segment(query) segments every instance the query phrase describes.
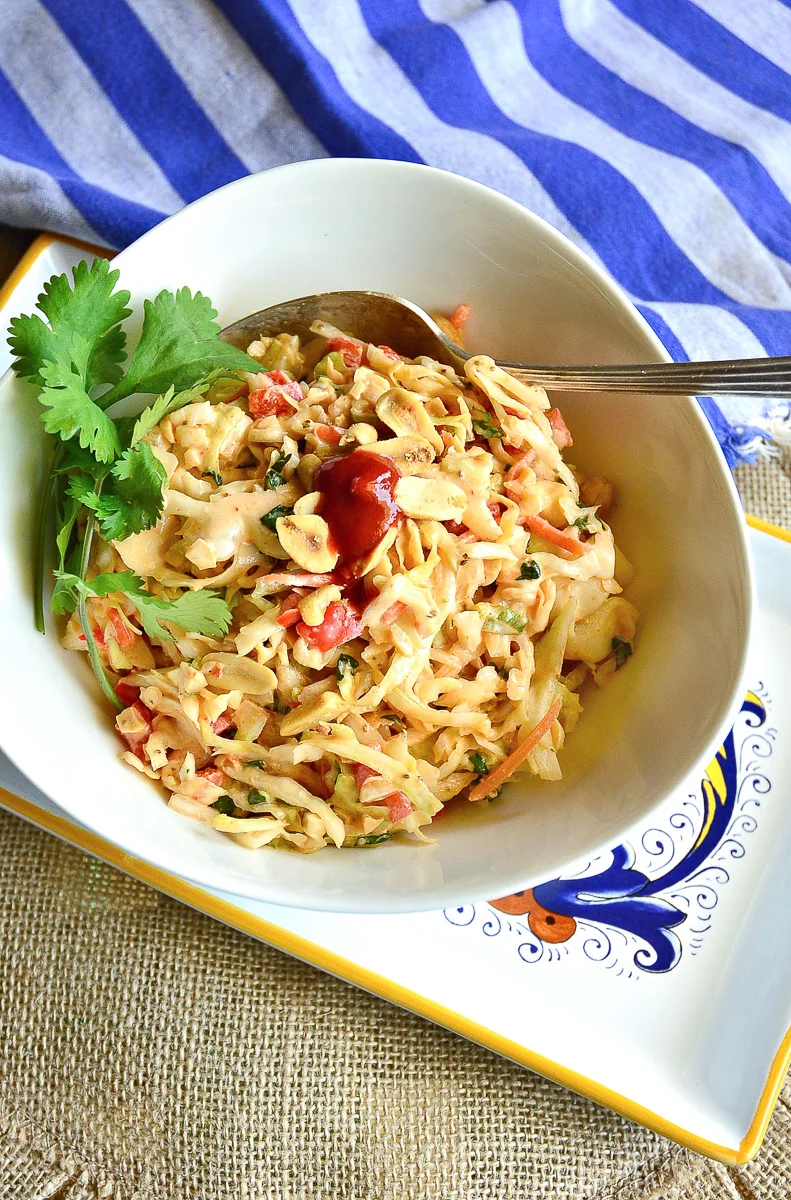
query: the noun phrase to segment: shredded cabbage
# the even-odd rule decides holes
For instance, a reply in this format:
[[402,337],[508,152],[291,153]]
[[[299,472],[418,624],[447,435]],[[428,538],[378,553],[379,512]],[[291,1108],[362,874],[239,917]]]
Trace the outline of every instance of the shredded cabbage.
[[[168,414],[145,436],[166,471],[163,514],[155,527],[113,544],[94,538],[93,573],[134,570],[153,597],[174,600],[186,590],[221,589],[234,614],[226,637],[187,634],[173,642],[150,637],[135,622],[135,610],[121,594],[96,595],[86,602],[101,637],[100,653],[126,707],[117,720],[128,764],[165,786],[173,809],[254,849],[267,845],[308,854],[324,847],[375,847],[398,833],[426,840],[425,829],[447,801],[468,795],[484,769],[495,771],[550,712],[559,716],[527,757],[526,769],[546,779],[560,778],[559,751],[583,711],[580,690],[590,680],[603,685],[630,657],[638,613],[620,593],[632,575],[604,519],[614,498],[608,480],[583,480],[562,458],[569,434],[541,388],[521,383],[481,354],[467,360],[464,379],[446,365],[424,358],[412,361],[320,323],[307,343],[288,333],[255,340],[248,349],[263,369],[221,396],[209,394]],[[357,582],[339,574],[315,479],[323,461],[363,449],[395,465],[398,517],[359,566]],[[71,649],[85,648],[74,617],[62,639]]]

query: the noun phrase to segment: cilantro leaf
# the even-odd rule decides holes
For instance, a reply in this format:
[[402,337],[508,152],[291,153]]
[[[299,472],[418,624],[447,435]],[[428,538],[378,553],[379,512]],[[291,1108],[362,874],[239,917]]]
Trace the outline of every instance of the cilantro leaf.
[[281,452],[271,464],[264,477],[264,486],[266,490],[273,490],[283,485],[284,481],[282,470],[289,461],[291,456],[289,452]]
[[472,768],[478,776],[483,776],[489,773],[490,768],[483,754],[479,752],[471,752],[468,756]]
[[292,515],[294,508],[281,505],[275,506],[260,518],[262,525],[276,533],[277,520],[283,517]]
[[56,543],[59,555],[60,569],[64,568],[80,505],[72,497],[66,497],[58,514],[59,528],[56,537]]
[[[207,393],[219,378],[227,377],[228,373],[225,368],[218,368],[190,386],[177,392],[172,385],[148,407],[141,412],[134,421],[129,441],[133,445],[139,441],[166,416],[189,404],[198,400]],[[118,422],[123,434],[131,423],[131,419],[125,419]]]
[[174,640],[172,634],[160,622],[165,621],[176,626],[184,632],[219,638],[227,633],[231,620],[231,612],[223,598],[207,590],[192,590],[183,593],[173,601],[155,599],[143,590],[134,594],[127,592],[137,608],[140,622],[149,637],[163,641]]
[[353,843],[355,847],[375,846],[381,844],[389,839],[393,836],[391,832],[386,832],[378,834],[359,835]]
[[103,573],[88,581],[69,573],[58,571],[55,576],[78,597],[101,597],[120,591],[131,599],[137,610],[140,623],[149,637],[162,641],[174,641],[173,634],[161,624],[165,621],[184,631],[215,637],[223,636],[230,626],[231,614],[227,604],[222,598],[209,591],[187,591],[172,601],[155,598],[146,591],[142,580],[131,571]]
[[502,608],[484,618],[483,627],[484,631],[502,634],[508,634],[513,632],[522,633],[526,627],[528,621],[521,614],[510,608]]
[[140,528],[132,531],[138,532],[155,524],[162,510],[163,504],[162,491],[167,478],[166,470],[147,442],[142,442],[125,451],[113,466],[111,474],[114,482],[114,493],[128,505],[127,522],[129,526],[139,524]]
[[215,320],[216,313],[209,299],[200,293],[193,295],[186,286],[174,294],[163,290],[154,300],[145,300],[141,337],[125,375],[102,399],[104,403],[112,403],[135,392],[164,393],[171,385],[178,391],[189,387],[214,369],[258,371],[259,364],[235,347],[219,339],[219,327]]
[[77,597],[70,583],[70,578],[77,578],[58,572],[56,576],[55,586],[50,599],[50,607],[53,615],[62,616],[73,612],[77,603]]
[[109,464],[121,449],[117,430],[111,419],[89,396],[86,384],[91,345],[85,335],[75,331],[67,342],[60,342],[55,346],[53,359],[43,363],[40,372],[44,385],[38,398],[46,411],[41,415],[45,430],[66,440],[77,437],[82,449],[90,449],[97,460]]
[[90,345],[84,378],[88,392],[97,384],[114,383],[121,375],[120,363],[124,355],[125,335],[119,324],[131,313],[127,307],[129,291],[113,291],[120,272],[110,270],[106,259],[96,257],[90,265],[83,260],[73,268],[71,284],[66,274],[51,278],[36,302],[49,324],[36,314],[12,319],[9,343],[15,356],[14,368],[17,374],[41,385],[45,382],[42,371],[44,364],[53,361],[75,333],[82,335]]
[[55,276],[46,283],[37,304],[55,331],[68,330],[80,332],[92,345],[88,366],[87,385],[89,390],[98,384],[114,383],[120,377],[125,348],[125,334],[119,325],[132,312],[127,306],[131,294],[125,290],[113,291],[121,273],[110,269],[107,259],[97,257],[90,265],[83,260],[73,268],[71,286],[66,275]]
[[352,675],[359,665],[358,660],[347,654],[341,654],[336,665],[336,678],[339,683],[347,676]]
[[541,566],[533,559],[528,559],[522,563],[518,577],[518,581],[531,580],[535,580],[541,578]]
[[59,575],[56,579],[54,588],[50,598],[50,608],[53,615],[62,616],[72,613],[76,607],[77,599],[67,579]]
[[617,636],[612,638],[611,643],[615,658],[616,665],[616,669],[622,667],[633,652],[633,648],[630,642]]
[[96,480],[84,475],[75,475],[69,483],[68,494],[95,512],[103,535],[107,541],[120,540],[149,528],[157,522],[163,506],[163,487],[166,480],[166,471],[145,441],[125,451],[114,465],[110,473],[105,476],[102,491],[97,490]]
[[[135,445],[170,412],[181,405],[173,404],[177,397],[181,397],[185,393],[177,393],[172,385],[165,392],[158,396],[154,403],[143,410],[134,418],[122,418],[117,421],[123,441],[128,441],[129,445]],[[198,395],[195,389],[189,389],[190,400]]]
[[40,386],[44,383],[40,372],[45,361],[51,361],[58,351],[59,345],[59,338],[37,314],[14,317],[10,322],[8,342],[14,356],[13,369],[19,377],[28,379]]
[[53,474],[57,476],[65,476],[69,479],[81,473],[98,479],[106,473],[108,467],[98,462],[91,451],[80,447],[76,441],[61,445],[57,460],[53,465]]
[[[72,539],[80,509],[80,503],[72,497],[64,494],[57,496],[55,506],[58,531],[56,537],[56,544],[58,552],[59,568],[62,572],[79,570],[80,549],[79,544],[71,548]],[[60,615],[72,611],[76,604],[76,599],[60,579],[56,579],[55,586],[50,602],[51,611]]]
[[477,410],[471,413],[471,421],[474,432],[480,436],[487,439],[502,439],[503,433],[501,429],[494,420],[491,414],[484,410]]

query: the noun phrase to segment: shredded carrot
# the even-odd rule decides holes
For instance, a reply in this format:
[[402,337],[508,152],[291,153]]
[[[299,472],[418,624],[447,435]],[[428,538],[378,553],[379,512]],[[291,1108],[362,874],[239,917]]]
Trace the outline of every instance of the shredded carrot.
[[553,408],[546,414],[553,432],[552,437],[559,449],[563,449],[573,445],[573,438],[567,426],[559,409]]
[[119,610],[115,608],[110,608],[108,615],[109,621],[112,631],[112,635],[120,648],[127,648],[133,645],[136,639],[135,633],[130,627]]
[[526,737],[498,766],[482,779],[469,793],[469,800],[474,801],[482,799],[491,793],[498,790],[521,765],[526,758],[551,728],[560,713],[561,701],[557,698],[545,715],[534,727]]
[[573,557],[579,557],[585,553],[585,544],[571,534],[558,529],[540,516],[529,516],[522,519],[525,525],[537,536],[565,551]]
[[517,452],[518,457],[508,471],[506,477],[509,481],[515,479],[521,474],[536,460],[536,452],[532,449],[525,453]]

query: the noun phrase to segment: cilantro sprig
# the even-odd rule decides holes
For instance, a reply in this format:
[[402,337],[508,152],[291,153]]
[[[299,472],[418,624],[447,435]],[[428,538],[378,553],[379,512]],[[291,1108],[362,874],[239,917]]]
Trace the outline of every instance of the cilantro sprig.
[[74,473],[67,487],[67,494],[95,513],[103,536],[108,540],[122,540],[132,534],[139,533],[155,524],[162,510],[162,492],[166,478],[166,472],[161,462],[154,455],[148,442],[126,449],[115,462],[105,479],[111,484],[101,494],[97,491],[95,478],[82,473]]
[[119,593],[129,598],[137,610],[139,621],[145,632],[152,638],[159,641],[174,641],[174,635],[162,622],[174,625],[186,633],[199,633],[215,637],[224,636],[230,625],[230,611],[225,601],[211,591],[203,590],[186,591],[174,601],[155,598],[145,589],[144,582],[131,571],[103,573],[88,581],[75,574],[63,571],[55,571],[59,587],[53,595],[52,610],[61,615],[74,609],[80,598],[98,598]]
[[[190,591],[171,601],[152,596],[132,572],[109,573],[87,581],[93,535],[97,526],[106,540],[121,540],[154,526],[162,513],[166,471],[144,437],[168,414],[202,397],[217,380],[243,370],[258,370],[258,363],[221,339],[215,311],[207,297],[184,288],[145,301],[141,335],[126,368],[126,335],[122,323],[131,315],[129,291],[117,287],[120,273],[99,257],[49,281],[36,301],[38,312],[12,319],[8,336],[16,374],[35,385],[44,429],[57,440],[39,503],[34,563],[34,607],[36,628],[45,632],[43,597],[53,517],[58,564],[51,608],[57,613],[77,610],[93,668],[104,693],[117,708],[120,704],[103,667],[88,612],[89,600],[118,592],[127,596],[136,608],[140,624],[148,636],[160,642],[174,638],[170,628],[217,637],[228,630],[231,613],[224,599],[204,590]],[[135,417],[116,413],[116,402],[139,394],[157,397]]]

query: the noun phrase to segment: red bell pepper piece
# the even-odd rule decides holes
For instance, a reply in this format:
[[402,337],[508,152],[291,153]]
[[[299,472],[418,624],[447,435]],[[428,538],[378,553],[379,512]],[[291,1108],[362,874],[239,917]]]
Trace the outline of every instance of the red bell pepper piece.
[[298,605],[303,596],[293,591],[282,601],[279,616],[275,619],[279,625],[284,628],[288,628],[296,624],[301,620],[301,616]]
[[359,790],[364,782],[368,779],[378,774],[374,769],[364,764],[358,763],[351,763],[351,769],[355,782]]
[[266,386],[249,392],[248,407],[250,414],[255,420],[272,415],[291,415],[304,397],[299,383],[291,379],[283,371],[277,370],[268,373]]
[[122,680],[115,687],[114,691],[126,708],[136,704],[140,697],[140,688],[129,684]]
[[451,520],[443,522],[444,526],[450,533],[456,536],[460,536],[468,532],[467,525]]
[[302,622],[296,626],[297,632],[308,644],[324,653],[360,635],[363,627],[359,618],[347,604],[342,601],[335,601],[328,606],[323,622],[317,626],[309,626]]
[[196,771],[196,776],[205,779],[209,782],[219,787],[223,786],[223,775],[221,769],[214,767],[205,767]]
[[393,824],[397,823],[412,813],[412,807],[406,796],[400,792],[393,792],[384,798],[384,804],[387,806],[390,819]]
[[126,707],[132,707],[144,723],[144,729],[139,734],[129,734],[125,733],[121,735],[131,750],[141,761],[145,762],[144,745],[152,733],[152,718],[150,712],[139,700]]
[[225,731],[235,726],[235,718],[226,711],[221,714],[211,725],[213,732],[220,737]]
[[[404,794],[397,790],[381,798],[370,802],[387,807],[390,820],[394,824],[401,820],[412,812],[412,806]],[[367,779],[373,777],[380,777],[378,772],[364,764],[354,763],[351,769],[359,791]]]
[[364,352],[364,344],[352,339],[339,337],[328,339],[327,353],[339,352],[346,366],[355,370],[361,365]]

